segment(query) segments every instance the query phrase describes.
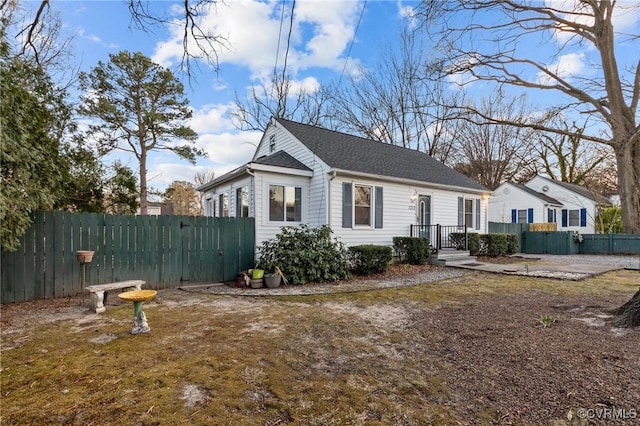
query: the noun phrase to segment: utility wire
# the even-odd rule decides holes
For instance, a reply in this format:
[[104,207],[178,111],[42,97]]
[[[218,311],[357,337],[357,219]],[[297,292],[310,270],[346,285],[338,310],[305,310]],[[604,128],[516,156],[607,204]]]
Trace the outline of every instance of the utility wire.
[[279,51],[282,32],[283,23],[284,17],[284,12],[285,8],[286,0],[282,0],[281,16],[279,29],[279,33],[276,52],[274,68],[273,74],[275,75],[277,71],[278,60],[279,56]]
[[357,35],[358,31],[361,21],[367,2],[367,0],[364,0],[363,4],[353,37],[350,44],[342,71],[339,79],[337,87],[339,87],[341,83],[341,81],[345,72],[348,61],[350,57],[352,48]]

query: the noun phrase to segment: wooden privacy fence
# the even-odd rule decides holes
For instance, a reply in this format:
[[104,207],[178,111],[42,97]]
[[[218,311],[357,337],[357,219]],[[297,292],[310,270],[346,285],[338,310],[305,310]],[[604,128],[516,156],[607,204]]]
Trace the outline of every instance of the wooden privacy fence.
[[[178,216],[119,216],[99,214],[60,212],[36,212],[31,227],[23,237],[17,252],[2,252],[0,273],[1,303],[19,302],[36,299],[72,296],[81,293],[86,286],[130,279],[145,280],[148,288],[165,288],[195,283],[221,282],[234,279],[239,271],[253,266],[255,247],[255,222],[253,218],[225,218]],[[92,262],[82,267],[76,257],[77,250],[95,250]]]

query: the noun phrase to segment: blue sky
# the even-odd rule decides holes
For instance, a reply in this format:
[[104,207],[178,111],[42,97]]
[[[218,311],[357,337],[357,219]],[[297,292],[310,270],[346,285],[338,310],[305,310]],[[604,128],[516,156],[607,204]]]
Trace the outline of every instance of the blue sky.
[[[285,10],[277,64],[282,66],[292,2],[288,0],[227,0],[203,16],[201,25],[228,37],[229,49],[220,50],[220,69],[217,73],[201,64],[192,81],[183,80],[195,116],[189,125],[199,134],[198,145],[208,153],[208,158],[200,158],[195,167],[167,151],[151,156],[148,166],[149,185],[161,190],[175,180],[192,181],[197,171],[213,171],[218,176],[250,160],[261,134],[237,131],[227,116],[237,95],[244,96],[250,85],[268,80],[276,61],[282,6]],[[296,0],[291,49],[287,60],[289,73],[293,75],[296,84],[311,89],[328,82],[338,80],[343,70],[347,73],[356,66],[373,67],[380,59],[380,52],[398,42],[402,28],[410,22],[412,8],[418,5],[416,1],[386,0]],[[153,32],[145,33],[134,26],[125,2],[117,0],[107,1],[55,1],[51,2],[52,10],[60,12],[66,34],[73,35],[74,58],[81,70],[87,71],[99,61],[108,61],[108,55],[122,50],[139,51],[166,67],[175,69],[182,55],[182,29],[181,25],[155,27]],[[588,76],[593,70],[589,63],[596,51],[577,44],[560,57],[552,57],[540,40],[531,46],[531,55],[547,56],[549,66],[555,67],[568,78],[578,75]],[[616,25],[638,35],[638,11],[617,18]],[[149,1],[154,13],[171,15],[180,2],[168,1]],[[620,46],[619,56],[633,66],[638,59],[638,42],[629,46]],[[488,96],[493,90],[485,84],[474,83],[469,88],[476,97]],[[561,33],[549,38],[550,53],[555,50],[553,44],[565,42]],[[134,158],[120,157],[133,169],[138,169]],[[545,0],[549,2],[566,3],[574,0]],[[35,7],[40,2],[26,2],[27,6]],[[458,76],[452,79],[464,80],[465,76]]]
[[[150,158],[148,172],[151,186],[162,189],[175,180],[192,181],[196,171],[213,171],[218,176],[250,160],[261,134],[237,131],[228,117],[237,93],[242,97],[252,83],[258,84],[270,75],[275,64],[283,1],[230,0],[217,6],[217,11],[204,18],[205,24],[228,36],[230,48],[220,52],[220,69],[217,74],[202,64],[190,83],[182,78],[195,116],[189,125],[199,134],[198,145],[206,150],[209,157],[198,159],[196,167],[168,152],[157,153]],[[382,46],[397,38],[406,22],[407,3],[392,1],[305,1],[298,0],[295,5],[295,20],[287,66],[299,85],[312,88],[330,80],[337,81],[345,68],[347,73],[355,64],[372,65],[378,60],[377,53]],[[52,1],[52,9],[60,12],[65,33],[72,35],[75,59],[82,70],[87,71],[99,61],[108,62],[108,55],[122,50],[139,51],[164,66],[175,70],[182,54],[181,27],[155,27],[152,33],[144,33],[133,25],[125,3],[120,1]],[[282,66],[292,2],[286,1],[278,63]],[[156,1],[150,3],[155,12],[170,14],[176,2]],[[135,159],[120,156],[136,171]],[[349,60],[346,53],[351,49]]]

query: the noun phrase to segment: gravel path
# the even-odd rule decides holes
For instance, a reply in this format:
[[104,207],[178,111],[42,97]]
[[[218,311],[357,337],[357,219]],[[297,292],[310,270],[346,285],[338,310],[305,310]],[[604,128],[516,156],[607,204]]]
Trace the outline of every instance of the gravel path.
[[238,288],[222,285],[185,286],[179,289],[189,292],[243,296],[264,296],[330,294],[355,292],[416,285],[462,276],[471,272],[459,269],[425,265],[421,267],[413,267],[417,269],[416,273],[400,274],[390,273],[380,277],[359,278],[344,282],[316,284],[311,283],[300,286],[287,286],[274,289],[262,288],[258,289]]

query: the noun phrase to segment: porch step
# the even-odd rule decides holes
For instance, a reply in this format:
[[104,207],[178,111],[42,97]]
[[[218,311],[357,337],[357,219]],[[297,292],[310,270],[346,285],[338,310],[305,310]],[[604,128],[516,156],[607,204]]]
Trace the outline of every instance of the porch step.
[[436,254],[432,254],[429,260],[430,264],[441,266],[446,266],[447,262],[472,262],[476,260],[476,256],[471,256],[469,251],[449,249],[440,249]]

